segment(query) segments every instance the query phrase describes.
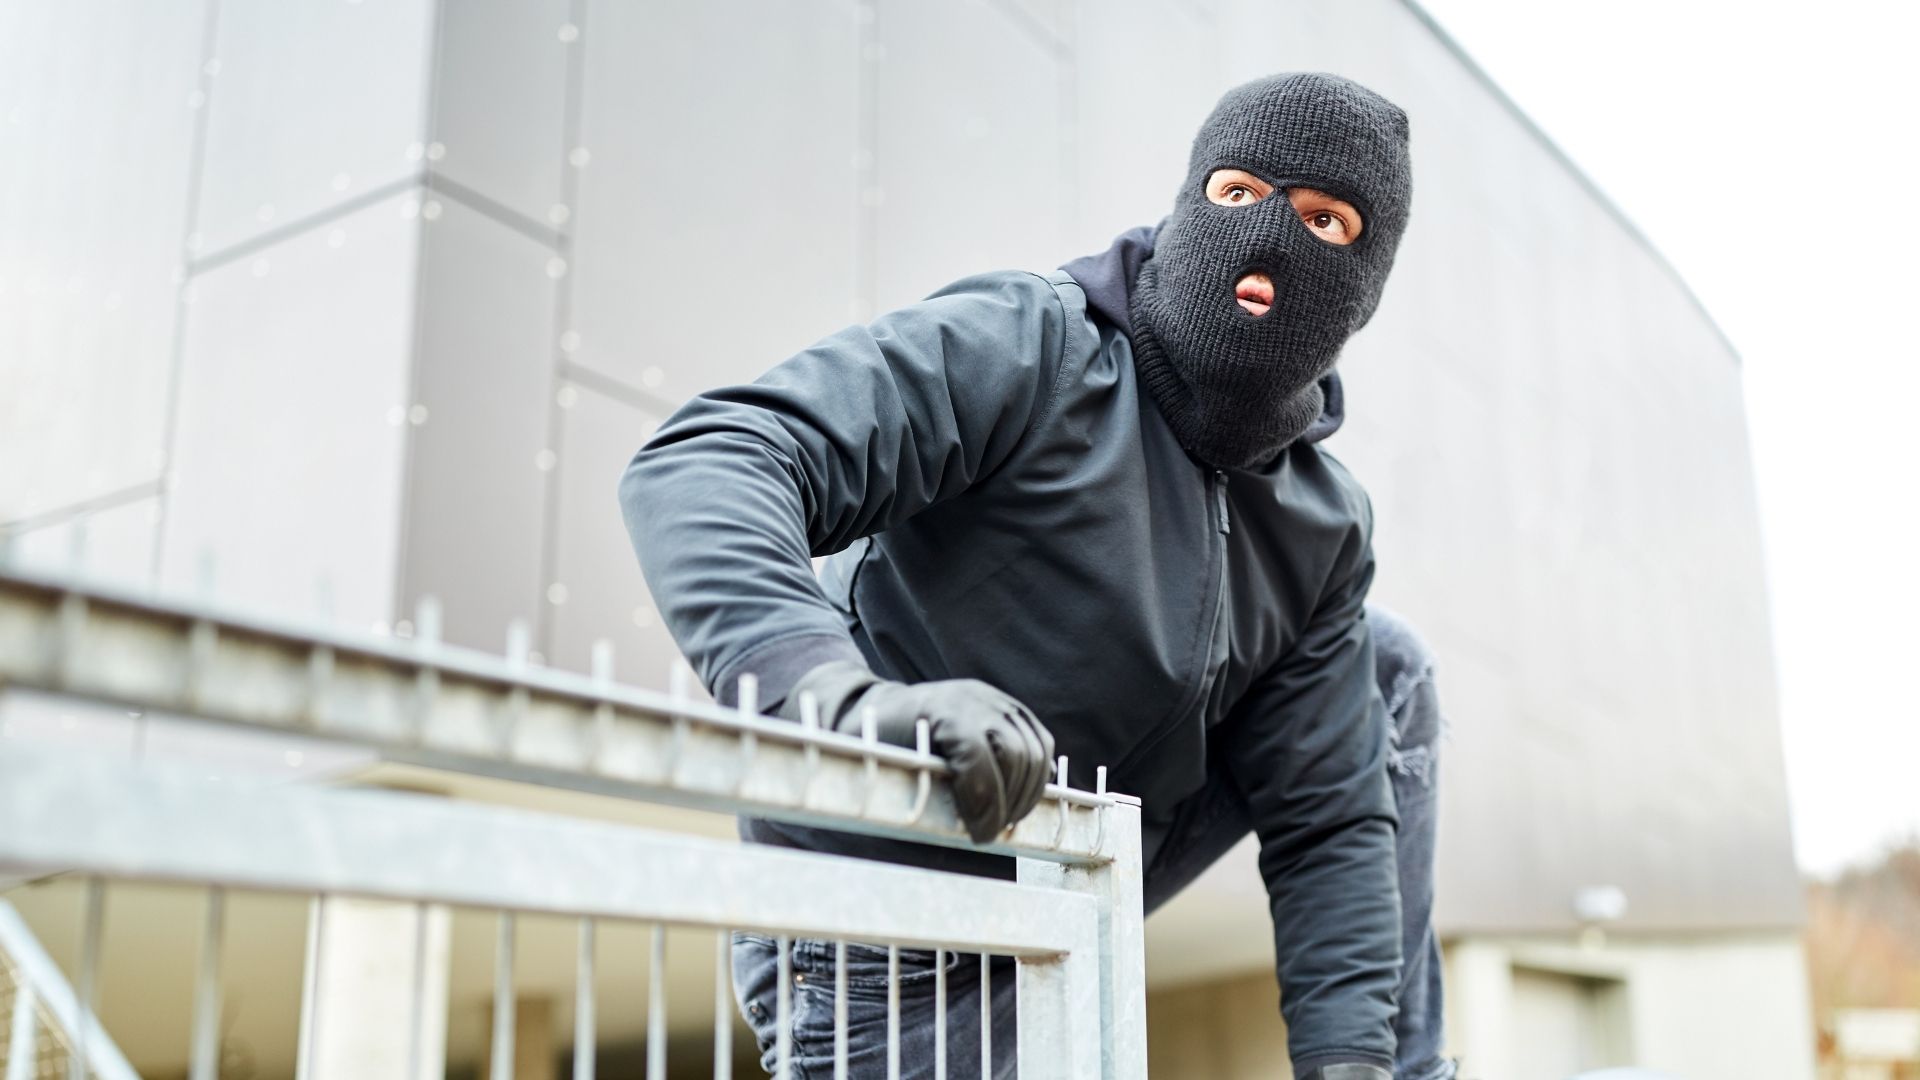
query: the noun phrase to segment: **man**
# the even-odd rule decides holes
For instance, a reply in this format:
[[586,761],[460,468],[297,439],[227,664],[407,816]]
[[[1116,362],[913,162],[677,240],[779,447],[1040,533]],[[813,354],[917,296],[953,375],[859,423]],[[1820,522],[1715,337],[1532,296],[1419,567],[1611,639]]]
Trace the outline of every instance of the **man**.
[[[1335,359],[1377,306],[1408,214],[1410,180],[1405,113],[1365,87],[1328,74],[1285,74],[1228,92],[1199,131],[1173,213],[1157,229],[1125,234],[1111,251],[1046,275],[1007,271],[966,277],[921,302],[828,337],[748,385],[717,389],[688,402],[635,456],[621,482],[622,511],[655,599],[678,642],[720,701],[732,702],[741,673],[757,675],[765,708],[791,718],[811,694],[826,725],[847,732],[871,709],[883,739],[911,745],[916,718],[930,719],[935,750],[952,764],[955,804],[976,841],[988,840],[1035,805],[1056,751],[1070,755],[1079,787],[1104,763],[1114,789],[1141,796],[1146,905],[1159,905],[1250,830],[1259,836],[1294,1074],[1331,1080],[1440,1077],[1438,973],[1430,929],[1432,684],[1425,651],[1396,625],[1380,661],[1363,603],[1373,574],[1370,504],[1360,486],[1318,445],[1343,415]],[[746,839],[1010,878],[1006,857],[744,818]],[[990,994],[996,1075],[1012,1076],[1013,977],[1003,973],[983,992],[975,966],[949,954],[950,1076],[977,1075],[979,995]],[[831,1058],[832,946],[794,943],[798,1075],[812,1075]],[[854,1074],[875,1076],[884,1060],[885,952],[851,947],[848,956]],[[908,1074],[931,1075],[933,954],[906,952],[899,977]],[[735,993],[767,1047],[778,958],[769,938],[736,936]],[[817,580],[809,558],[831,555]]]

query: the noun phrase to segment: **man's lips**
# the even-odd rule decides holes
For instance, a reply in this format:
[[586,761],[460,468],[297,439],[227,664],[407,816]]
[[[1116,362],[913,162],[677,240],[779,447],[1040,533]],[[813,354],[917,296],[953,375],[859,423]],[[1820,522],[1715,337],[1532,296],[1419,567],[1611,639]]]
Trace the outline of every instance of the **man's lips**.
[[1272,306],[1274,295],[1271,279],[1264,273],[1254,272],[1243,276],[1236,284],[1235,293],[1238,303],[1251,314],[1257,316],[1264,315]]

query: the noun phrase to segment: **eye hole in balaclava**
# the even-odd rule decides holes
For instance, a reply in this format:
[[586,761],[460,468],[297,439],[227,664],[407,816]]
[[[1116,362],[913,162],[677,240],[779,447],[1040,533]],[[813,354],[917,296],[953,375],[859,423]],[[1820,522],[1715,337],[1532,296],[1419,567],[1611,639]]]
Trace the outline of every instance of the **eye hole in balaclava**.
[[[1289,73],[1248,83],[1225,94],[1196,136],[1185,181],[1136,281],[1131,303],[1136,364],[1149,391],[1188,454],[1214,467],[1250,468],[1271,460],[1317,418],[1323,403],[1318,380],[1332,368],[1346,339],[1368,321],[1378,304],[1405,223],[1411,191],[1406,116],[1397,106],[1351,80],[1321,73]],[[1335,245],[1314,234],[1298,216],[1285,193],[1291,187],[1312,187],[1356,206],[1364,225],[1351,245]],[[1245,170],[1280,190],[1251,204],[1219,205],[1206,198],[1207,178],[1220,168]],[[1250,272],[1266,273],[1274,285],[1273,304],[1256,317],[1237,304],[1235,284]]]

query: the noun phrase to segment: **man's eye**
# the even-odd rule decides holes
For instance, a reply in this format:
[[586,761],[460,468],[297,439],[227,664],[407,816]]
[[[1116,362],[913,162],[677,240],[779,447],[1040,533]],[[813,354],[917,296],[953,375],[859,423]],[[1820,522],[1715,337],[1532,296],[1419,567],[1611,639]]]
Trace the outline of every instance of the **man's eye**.
[[1331,230],[1337,227],[1339,232],[1345,234],[1346,228],[1344,220],[1327,211],[1321,211],[1309,216],[1309,224],[1316,229],[1325,230]]
[[1244,201],[1244,197],[1253,195],[1251,189],[1243,185],[1234,184],[1226,188],[1225,195],[1230,202],[1238,203]]

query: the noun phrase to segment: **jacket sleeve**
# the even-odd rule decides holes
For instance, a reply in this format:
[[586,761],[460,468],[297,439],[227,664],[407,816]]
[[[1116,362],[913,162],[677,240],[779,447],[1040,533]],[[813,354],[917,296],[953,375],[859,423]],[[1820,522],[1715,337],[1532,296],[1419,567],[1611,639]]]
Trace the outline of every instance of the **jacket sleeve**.
[[1387,763],[1389,720],[1376,682],[1373,651],[1362,605],[1374,573],[1370,509],[1350,535],[1303,635],[1237,706],[1225,749],[1234,777],[1247,797],[1260,847],[1259,864],[1270,898],[1281,998],[1295,1074],[1334,1064],[1371,1065],[1390,1070],[1395,1049],[1393,1021],[1401,963],[1400,904],[1395,856],[1397,816]]
[[816,580],[809,558],[832,553],[968,489],[1003,463],[1047,406],[1061,365],[1069,323],[1060,297],[1046,277],[1008,270],[965,278],[914,304],[828,336],[749,383],[704,392],[679,409],[633,457],[618,484],[622,514],[652,596],[668,628],[708,688],[724,703],[733,703],[740,673],[758,677],[763,707],[779,701],[804,672],[827,660],[865,661]]

